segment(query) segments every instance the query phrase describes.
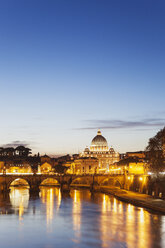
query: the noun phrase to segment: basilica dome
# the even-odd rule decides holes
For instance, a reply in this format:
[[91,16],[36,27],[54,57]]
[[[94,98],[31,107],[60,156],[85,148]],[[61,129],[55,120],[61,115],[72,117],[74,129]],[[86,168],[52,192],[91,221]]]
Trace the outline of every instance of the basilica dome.
[[91,143],[91,145],[98,146],[108,146],[107,140],[103,137],[100,130],[98,130],[97,134],[93,139]]
[[95,150],[99,151],[104,150],[108,150],[108,145],[107,141],[102,135],[100,130],[98,130],[97,134],[93,139],[91,143],[91,145],[90,150],[93,151],[97,151]]

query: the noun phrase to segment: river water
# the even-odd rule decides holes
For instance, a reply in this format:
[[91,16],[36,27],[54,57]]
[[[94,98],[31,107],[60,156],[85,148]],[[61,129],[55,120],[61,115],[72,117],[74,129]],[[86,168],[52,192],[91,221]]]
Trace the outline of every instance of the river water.
[[150,248],[165,247],[165,216],[122,202],[111,196],[99,193],[92,194],[87,190],[71,190],[70,195],[62,195],[59,188],[55,188],[42,187],[40,195],[35,197],[30,197],[29,192],[27,188],[12,188],[10,194],[6,199],[0,198],[0,248],[81,248],[98,247],[119,248],[123,247],[134,248]]

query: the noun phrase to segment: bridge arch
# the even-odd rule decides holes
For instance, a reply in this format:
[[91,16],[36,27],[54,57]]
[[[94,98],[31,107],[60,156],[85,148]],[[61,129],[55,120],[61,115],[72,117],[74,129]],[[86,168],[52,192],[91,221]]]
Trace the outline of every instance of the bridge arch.
[[11,180],[8,182],[7,189],[8,187],[8,189],[13,186],[25,186],[29,188],[30,188],[30,183],[27,179],[21,178],[15,178]]
[[114,179],[112,178],[107,177],[103,179],[102,179],[99,184],[103,186],[111,186],[112,185],[113,187],[114,183]]
[[41,181],[40,186],[55,186],[60,185],[60,184],[59,180],[55,178],[49,177],[50,178],[46,178]]
[[114,178],[110,177],[106,177],[100,181],[99,184],[101,186],[112,186],[122,188],[122,183],[120,179],[113,177]]
[[122,187],[122,185],[120,181],[119,180],[115,180],[114,182],[114,186],[117,187],[121,189]]
[[78,184],[84,185],[88,185],[88,187],[91,183],[89,179],[88,178],[80,177],[76,177],[74,178],[73,178],[70,184],[71,185],[76,185],[74,184],[80,185]]

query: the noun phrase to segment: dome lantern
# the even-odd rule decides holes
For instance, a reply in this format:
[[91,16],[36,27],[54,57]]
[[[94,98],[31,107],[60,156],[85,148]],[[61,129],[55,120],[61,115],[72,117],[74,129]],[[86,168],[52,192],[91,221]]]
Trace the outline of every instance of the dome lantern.
[[98,128],[97,135],[102,135],[101,132],[100,128],[99,130]]

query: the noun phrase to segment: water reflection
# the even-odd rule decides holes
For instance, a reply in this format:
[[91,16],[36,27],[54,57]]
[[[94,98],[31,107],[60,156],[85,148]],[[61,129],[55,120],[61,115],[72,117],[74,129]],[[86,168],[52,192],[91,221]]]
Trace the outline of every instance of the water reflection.
[[26,210],[27,212],[29,200],[29,189],[25,187],[21,187],[15,188],[17,187],[11,187],[9,197],[10,197],[10,201],[13,208],[15,212],[15,213],[19,215],[19,220],[22,220],[23,215]]
[[[102,243],[102,247],[108,247],[110,248],[115,246],[116,240],[124,247],[132,248],[133,247],[141,248],[146,247],[161,247],[160,243],[160,239],[157,237],[160,237],[160,230],[156,229],[152,224],[154,218],[156,220],[158,227],[160,224],[160,219],[164,217],[162,216],[151,214],[145,209],[136,207],[130,204],[127,204],[116,199],[103,194],[102,197],[102,212],[101,217],[100,228]],[[154,236],[154,239],[151,238],[151,232]],[[163,241],[165,236],[165,232],[163,235]],[[155,230],[157,234],[155,237]],[[156,239],[157,244],[154,243]]]
[[[165,237],[164,239],[165,233],[165,216],[162,216],[161,221],[161,243],[162,247],[165,247]],[[157,217],[157,216],[156,215],[156,217]],[[156,219],[156,221],[157,221],[157,220]]]
[[[21,238],[20,245],[18,243],[15,247],[36,247],[35,244],[40,243],[39,247],[67,247],[71,248],[96,247],[106,247],[111,248],[115,247],[140,248],[164,247],[165,243],[165,216],[159,215],[147,211],[147,210],[122,202],[111,196],[98,193],[92,194],[87,190],[72,190],[69,196],[65,196],[65,198],[61,195],[60,188],[50,187],[41,187],[40,197],[34,198],[29,198],[29,190],[26,188],[11,188],[9,199],[0,197],[0,207],[1,219],[3,216],[3,221],[0,221],[1,241],[2,247],[8,248],[12,246],[7,244],[6,236],[10,234],[17,239]],[[6,218],[9,213],[17,218]],[[21,223],[21,229],[17,228],[17,223]],[[11,223],[14,227],[11,234],[10,229]],[[26,239],[30,243],[26,246]],[[36,211],[33,211],[35,206]],[[5,224],[5,230],[3,227]],[[38,235],[36,233],[37,229]]]
[[41,200],[44,205],[46,205],[46,219],[47,223],[48,231],[51,231],[52,226],[51,225],[54,216],[54,212],[57,212],[59,209],[61,202],[61,193],[60,188],[50,187],[41,187],[40,189],[41,193],[40,194]]
[[73,224],[73,228],[75,232],[76,239],[75,240],[76,243],[79,243],[81,235],[81,194],[80,194],[81,192],[77,190],[74,190],[73,193],[73,207],[72,212]]

